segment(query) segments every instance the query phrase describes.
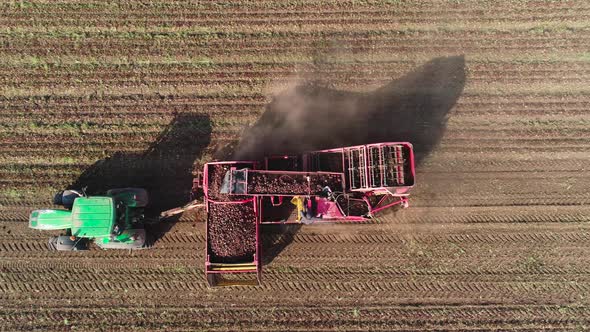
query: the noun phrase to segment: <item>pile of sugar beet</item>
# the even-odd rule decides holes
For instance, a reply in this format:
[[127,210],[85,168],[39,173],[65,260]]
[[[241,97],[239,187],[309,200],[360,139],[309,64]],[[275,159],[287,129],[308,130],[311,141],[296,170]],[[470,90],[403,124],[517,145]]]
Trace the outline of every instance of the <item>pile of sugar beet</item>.
[[276,173],[250,172],[248,175],[248,193],[254,194],[301,195],[314,195],[321,191],[323,187],[328,186],[333,190],[342,190],[342,177],[338,174],[310,174],[309,176],[301,174],[284,174]]

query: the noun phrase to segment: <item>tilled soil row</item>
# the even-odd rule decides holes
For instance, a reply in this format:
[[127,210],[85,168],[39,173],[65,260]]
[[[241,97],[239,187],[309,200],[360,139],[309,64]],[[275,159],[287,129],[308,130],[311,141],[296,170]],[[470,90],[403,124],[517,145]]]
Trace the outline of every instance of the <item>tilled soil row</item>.
[[[501,14],[500,16],[488,15],[483,16],[479,13],[473,16],[466,15],[462,16],[449,16],[445,17],[443,13],[424,17],[409,18],[396,16],[389,12],[381,10],[373,12],[356,11],[352,12],[328,13],[322,11],[314,12],[309,12],[303,17],[296,17],[291,13],[284,16],[271,13],[265,17],[249,15],[243,18],[239,17],[233,18],[226,15],[217,19],[210,19],[205,16],[192,19],[167,19],[143,17],[139,19],[126,18],[127,24],[123,26],[120,19],[112,18],[102,18],[95,16],[87,19],[96,25],[107,27],[116,26],[120,28],[127,27],[132,30],[137,28],[138,23],[142,25],[148,24],[152,26],[167,25],[177,27],[192,27],[197,21],[200,27],[207,27],[224,31],[228,31],[228,24],[231,23],[231,27],[236,27],[247,31],[253,27],[302,24],[313,25],[352,24],[376,25],[385,24],[422,24],[426,25],[441,24],[487,24],[501,22],[505,24],[529,22],[536,22],[530,19],[530,14],[509,15]],[[576,12],[571,14],[543,13],[533,14],[537,20],[545,19],[551,21],[555,20],[566,21],[582,19],[590,11],[586,8],[581,8]],[[57,23],[54,17],[49,18],[35,17],[35,23],[41,24],[45,27],[78,27],[86,19],[82,19],[80,13],[73,14],[79,17],[79,20],[74,20],[69,24]],[[30,26],[30,19],[9,18],[3,21],[4,25],[15,27],[26,28]],[[166,36],[166,31],[156,31],[153,35]],[[192,34],[203,35],[198,30]]]
[[[242,24],[260,25],[265,24],[310,23],[337,23],[364,22],[370,24],[395,22],[400,24],[409,23],[447,23],[463,22],[478,23],[499,21],[504,23],[525,21],[533,15],[537,19],[546,19],[561,20],[578,18],[586,12],[590,11],[589,7],[577,7],[577,11],[559,11],[554,9],[550,11],[544,8],[530,8],[510,14],[502,11],[489,11],[484,14],[480,11],[441,11],[436,13],[428,11],[406,12],[408,16],[392,15],[392,11],[386,8],[374,9],[356,9],[352,11],[325,11],[327,10],[297,12],[283,11],[250,12],[246,13],[233,12],[229,13],[217,12],[203,12],[199,10],[199,14],[192,14],[184,11],[180,13],[183,18],[169,19],[162,19],[157,13],[132,11],[124,15],[125,26],[133,26],[138,23],[156,26],[191,26],[195,22],[199,22],[200,26],[213,26],[230,22],[235,25]],[[77,26],[83,21],[89,20],[102,26],[106,27],[116,25],[121,28],[121,19],[116,12],[112,12],[107,15],[97,15],[92,12],[88,13],[78,11],[67,14],[72,18],[69,25]],[[63,26],[64,22],[56,22],[54,16],[45,16],[39,12],[35,17],[35,22],[44,26],[58,25]],[[19,17],[13,14],[7,17],[5,24],[11,24],[15,26],[29,26],[30,17]],[[62,15],[66,13],[55,11],[53,15]],[[46,15],[53,11],[49,11]]]
[[[317,42],[317,37],[329,37],[335,42],[340,42],[344,44],[359,45],[373,43],[392,46],[394,40],[405,46],[417,46],[419,42],[429,40],[436,40],[458,48],[462,46],[493,45],[499,42],[515,46],[522,44],[544,42],[549,44],[558,43],[568,44],[588,42],[588,38],[585,34],[575,35],[570,35],[559,30],[552,31],[551,35],[535,34],[525,31],[514,31],[510,34],[500,31],[492,30],[485,34],[491,37],[483,41],[478,35],[483,32],[466,33],[458,28],[459,32],[451,31],[422,31],[418,30],[413,34],[400,34],[398,30],[384,31],[376,34],[366,30],[310,33],[299,31],[294,31],[271,35],[265,34],[252,35],[240,42],[240,36],[249,35],[247,31],[240,33],[218,33],[218,38],[207,38],[207,35],[195,35],[193,39],[183,39],[183,34],[162,34],[171,49],[186,47],[207,46],[218,46],[223,45],[229,48],[239,49],[243,47],[258,46],[264,48],[270,46],[308,46]],[[98,38],[102,39],[111,46],[125,45],[143,48],[149,46],[160,47],[148,42],[157,31],[149,31],[136,33],[130,38],[120,38],[130,36],[114,33],[108,36],[80,31],[84,36],[78,39],[62,36],[57,37],[40,32],[33,38],[26,38],[16,35],[4,34],[5,40],[16,47],[26,46],[39,47],[44,44],[58,47],[57,41],[63,41],[62,48],[84,46],[99,48]],[[8,50],[7,45],[0,45],[0,48]],[[216,52],[216,50],[202,50],[209,52]],[[101,52],[100,48],[94,51]],[[74,43],[76,39],[78,44]]]
[[[134,65],[112,65],[105,63],[98,69],[91,67],[86,68],[83,63],[73,67],[68,65],[53,66],[49,72],[39,68],[21,67],[8,68],[0,74],[0,81],[4,81],[8,84],[14,84],[26,82],[46,82],[59,81],[74,75],[84,83],[94,79],[105,81],[114,80],[135,79],[139,85],[143,79],[169,78],[171,79],[183,77],[194,79],[199,78],[226,78],[231,79],[269,77],[288,77],[295,69],[303,77],[316,75],[326,78],[336,77],[344,75],[357,75],[367,70],[368,64],[360,65],[356,62],[316,64],[310,63],[277,63],[273,62],[263,63],[219,63],[212,67],[195,68],[189,64],[170,64],[157,62],[138,68]],[[470,77],[484,77],[488,75],[494,76],[512,74],[526,75],[553,74],[575,74],[583,78],[588,72],[589,65],[582,61],[566,61],[560,62],[539,60],[528,63],[520,63],[508,61],[481,61],[474,59],[468,63],[470,71]],[[414,69],[420,62],[391,59],[371,62],[369,68],[378,72],[371,73],[371,77],[396,77]],[[199,100],[185,100],[185,102],[192,104]],[[117,103],[110,103],[106,105],[116,107]],[[69,107],[73,105],[63,105]]]
[[166,330],[210,328],[217,330],[226,330],[246,328],[265,329],[278,331],[282,329],[315,330],[320,329],[328,331],[337,330],[378,330],[393,331],[419,328],[421,330],[437,329],[442,326],[464,331],[485,329],[495,329],[510,330],[524,326],[532,330],[536,329],[573,328],[590,322],[588,311],[582,308],[553,306],[541,307],[536,305],[499,307],[494,305],[466,306],[458,306],[449,308],[435,307],[416,307],[410,306],[405,308],[386,306],[379,308],[368,308],[351,306],[316,308],[306,308],[302,306],[289,307],[282,305],[274,308],[267,307],[256,310],[244,307],[232,308],[195,308],[190,310],[191,315],[184,315],[183,319],[176,318],[186,310],[175,306],[164,306],[165,314],[154,309],[142,308],[134,310],[141,319],[136,320],[130,319],[127,309],[116,311],[105,308],[95,312],[65,308],[56,309],[39,313],[29,309],[25,310],[5,309],[2,312],[7,327],[20,328],[24,327],[22,323],[34,316],[38,319],[39,326],[48,327],[63,327],[63,320],[74,321],[73,325],[80,327],[106,324],[117,329],[129,328],[139,324],[144,328],[159,330],[166,325]]
[[[366,297],[358,298],[352,297],[350,293],[328,292],[322,291],[315,293],[304,293],[291,290],[284,292],[284,297],[272,296],[272,290],[258,288],[256,289],[241,289],[239,296],[248,296],[250,306],[264,307],[290,305],[294,307],[305,305],[312,301],[319,306],[336,307],[333,300],[334,296],[339,296],[338,306],[350,306],[375,308],[396,305],[406,306],[414,304],[423,306],[427,305],[440,304],[452,307],[458,305],[488,305],[494,301],[498,304],[499,299],[493,294],[485,294],[485,297],[466,297],[464,293],[447,294],[447,298],[431,297],[416,293],[417,297],[396,297],[402,293],[382,291],[381,295],[376,296],[373,291]],[[195,301],[206,301],[208,293],[201,290],[180,290],[170,287],[169,291],[159,289],[148,292],[139,292],[129,293],[123,297],[119,296],[124,290],[100,292],[91,295],[81,292],[75,297],[68,297],[69,303],[80,308],[94,308],[101,306],[124,308],[130,307],[130,303],[148,301],[156,301],[162,305],[194,307]],[[13,292],[3,297],[4,303],[4,308],[16,307],[15,304],[25,305],[29,308],[37,306],[43,306],[47,308],[55,307],[55,303],[59,302],[64,297],[49,291],[35,291],[35,298],[29,297],[21,292]],[[215,305],[223,304],[227,307],[241,307],[242,305],[234,302],[235,288],[233,292],[222,290],[217,291]],[[546,304],[566,304],[570,302],[556,298]],[[511,304],[531,304],[530,299],[518,299]],[[579,301],[580,305],[587,302]],[[173,290],[178,292],[175,296]]]
[[[309,292],[302,292],[291,289],[287,291],[283,289],[284,297],[277,297],[275,291],[257,288],[247,289],[240,290],[240,296],[248,296],[250,306],[263,307],[269,305],[277,307],[286,305],[297,306],[303,306],[312,301],[325,310],[334,307],[333,296],[339,296],[338,306],[349,305],[360,307],[374,307],[397,305],[407,306],[412,304],[423,305],[442,304],[450,306],[470,304],[472,305],[508,302],[512,304],[530,304],[539,301],[528,297],[523,299],[517,296],[528,294],[514,294],[514,298],[502,298],[495,294],[477,293],[482,297],[469,297],[466,293],[448,294],[444,297],[433,296],[429,298],[427,294],[415,293],[416,297],[412,298],[411,292],[394,292],[382,291],[380,296],[371,291],[366,297],[358,298],[350,293],[341,293],[333,290],[331,294],[325,291]],[[137,291],[132,296],[129,294],[123,297],[114,295],[124,293],[124,289],[111,292],[92,293],[77,290],[68,292],[70,303],[81,308],[88,307],[89,301],[99,306],[111,306],[120,308],[138,307],[128,305],[134,301],[155,301],[161,305],[182,306],[192,308],[195,301],[201,300],[200,296],[207,296],[200,290],[176,289],[170,286],[168,291],[161,289],[144,292]],[[63,299],[48,291],[37,291],[34,299],[19,292],[14,292],[3,298],[6,302],[4,308],[14,307],[14,303],[20,303],[30,308],[41,304],[46,308],[51,308],[54,303]],[[236,294],[228,291],[217,291],[215,305],[224,304],[228,307],[232,307],[232,298]],[[549,304],[572,304],[566,299],[556,297],[544,303]],[[586,301],[578,301],[582,306]],[[176,296],[172,295],[173,291],[177,292]],[[327,283],[324,288],[330,288]]]
[[[458,117],[449,124],[447,135],[445,137],[445,143],[451,143],[455,140],[471,139],[472,143],[480,141],[517,140],[539,140],[538,137],[541,133],[545,139],[560,140],[565,139],[574,140],[585,139],[589,137],[585,128],[590,120],[581,115],[578,119],[564,120],[548,118],[544,119],[525,121],[515,119],[509,120],[502,116],[487,116],[487,125],[476,125],[472,116]],[[91,128],[84,128],[84,123],[72,123],[71,126],[80,128],[70,128],[54,129],[54,133],[48,133],[38,130],[38,135],[26,142],[21,141],[29,135],[26,125],[14,126],[10,136],[3,140],[1,144],[15,147],[19,145],[24,146],[53,141],[67,144],[81,141],[82,135],[92,148],[92,143],[104,144],[103,140],[114,141],[116,137],[123,137],[130,138],[125,142],[120,143],[125,149],[129,150],[131,143],[135,143],[134,139],[146,149],[146,137],[156,138],[165,128],[157,125],[151,126],[142,134],[133,129],[132,125],[120,128],[116,124],[108,125],[110,129],[95,125]],[[247,124],[248,118],[240,119],[236,118],[235,125],[228,125],[222,130],[216,130],[215,134],[220,136],[235,133],[235,139],[239,139],[240,122]],[[458,127],[466,127],[462,130],[454,130]],[[551,149],[551,144],[546,144],[547,149]],[[497,149],[507,148],[504,146],[498,146]],[[48,124],[48,130],[53,126]]]
[[[508,241],[498,241],[483,239],[479,236],[472,235],[467,239],[455,236],[448,236],[443,239],[428,237],[414,238],[407,236],[397,242],[373,243],[361,242],[356,239],[336,242],[300,237],[289,243],[289,249],[284,251],[278,259],[279,267],[287,265],[294,269],[292,277],[299,280],[297,271],[313,271],[313,266],[322,263],[335,269],[354,267],[374,269],[375,274],[388,273],[389,267],[394,267],[396,275],[441,275],[458,274],[471,275],[475,273],[494,275],[520,274],[527,271],[533,274],[551,274],[562,275],[568,271],[573,274],[584,273],[588,260],[574,257],[585,254],[584,246],[588,245],[589,239],[568,239],[570,244],[567,254],[560,254],[555,248],[557,243],[566,240],[560,238],[536,236],[534,240],[517,235]],[[182,251],[169,262],[176,264],[185,259],[204,259],[204,240],[192,238],[180,245],[172,238],[156,243],[155,247],[156,253],[135,252],[131,253],[118,251],[106,254],[95,248],[83,253],[55,252],[48,251],[46,247],[47,237],[27,237],[28,245],[19,244],[15,237],[1,239],[4,243],[0,251],[6,261],[6,271],[28,266],[19,264],[12,259],[26,257],[40,268],[45,266],[58,267],[63,263],[60,259],[87,264],[87,259],[93,259],[100,263],[114,259],[124,260],[129,264],[133,265],[146,259],[155,260],[168,257],[176,252]],[[271,251],[274,246],[286,244],[279,239],[273,239],[262,234],[262,247],[263,255]],[[496,243],[502,243],[502,249],[495,248]],[[537,245],[533,249],[529,248],[533,242]],[[487,254],[493,255],[486,259],[481,259]],[[21,243],[24,236],[20,234]]]
[[[327,81],[337,81],[341,77],[352,78],[356,77],[360,78],[380,80],[400,76],[415,68],[417,63],[384,59],[367,65],[361,66],[355,63],[331,63],[321,66],[310,63],[261,63],[254,65],[247,63],[221,63],[212,68],[195,69],[187,64],[176,64],[154,63],[153,67],[111,66],[107,63],[98,70],[86,71],[84,67],[60,66],[52,67],[50,71],[40,71],[39,69],[24,67],[9,68],[0,75],[0,80],[14,86],[18,86],[28,82],[38,84],[51,84],[74,76],[81,80],[80,84],[86,83],[113,82],[133,82],[137,84],[153,83],[163,81],[202,80],[221,81],[221,79],[236,80],[252,80],[270,77],[274,79],[281,77],[289,77],[295,70],[303,77],[311,77],[318,76]],[[481,79],[488,77],[522,77],[546,75],[569,75],[573,77],[587,77],[590,66],[583,62],[568,61],[558,62],[549,62],[539,59],[538,63],[526,64],[519,64],[506,61],[500,63],[474,60],[469,63],[470,77],[475,77]],[[375,73],[361,75],[370,69],[379,71]],[[30,75],[29,81],[20,75]]]
[[[155,107],[165,108],[169,103],[172,108],[175,104],[179,107],[184,104],[188,107],[201,107],[205,110],[211,107],[224,107],[236,103],[248,103],[255,102],[264,105],[266,97],[256,94],[232,96],[219,96],[215,98],[206,96],[170,96],[163,98],[153,95],[145,94],[141,96],[144,101],[132,101],[141,97],[132,95],[94,97],[86,99],[73,96],[53,96],[48,99],[37,97],[26,98],[22,97],[12,98],[3,102],[0,106],[4,109],[15,111],[17,109],[38,109],[41,104],[44,110],[59,110],[63,108],[75,111],[79,109],[83,112],[88,112],[88,107],[105,106],[112,101],[112,108],[118,112],[137,112],[144,109]],[[521,115],[531,115],[535,113],[535,107],[546,110],[564,111],[575,105],[584,105],[590,100],[586,94],[569,94],[567,99],[560,102],[563,97],[558,94],[548,95],[540,95],[515,93],[513,94],[496,95],[474,94],[465,94],[457,102],[464,113],[469,106],[469,112],[476,112],[480,109],[485,112],[489,112],[489,107],[494,107],[501,110],[505,108],[512,109],[530,105],[529,111]],[[170,112],[161,112],[166,115]],[[4,141],[10,138],[6,137]]]
[[[317,297],[324,297],[348,294],[355,292],[361,292],[368,297],[377,297],[381,294],[394,294],[406,299],[417,298],[434,298],[443,299],[451,296],[460,297],[468,299],[474,296],[491,300],[512,300],[516,303],[528,303],[535,299],[553,299],[553,303],[566,301],[590,290],[590,282],[565,283],[561,281],[534,281],[502,283],[494,281],[449,282],[432,280],[427,282],[401,281],[394,280],[390,281],[373,280],[369,281],[341,281],[337,283],[330,281],[291,281],[285,282],[268,283],[258,289],[246,289],[240,292],[241,295],[258,297],[273,292],[284,292],[292,297],[297,291],[301,294],[291,298],[296,299],[315,293]],[[166,291],[175,292],[196,292],[208,290],[207,283],[200,278],[193,281],[167,281],[163,280],[155,282],[129,281],[115,283],[79,282],[42,284],[36,283],[4,284],[0,286],[0,290],[7,293],[20,292],[27,292],[31,293],[46,292],[64,293],[71,292],[110,292],[115,293],[122,292],[126,289],[132,289],[136,292]]]
[[[527,248],[521,245],[505,244],[506,249],[497,250],[492,246],[486,245],[485,250],[469,245],[454,244],[437,246],[437,250],[443,250],[452,257],[447,257],[443,254],[418,245],[413,251],[401,246],[392,246],[388,247],[364,245],[356,246],[354,250],[342,245],[335,245],[328,250],[326,246],[316,245],[308,245],[309,249],[325,250],[325,253],[305,255],[306,249],[296,244],[278,258],[275,273],[271,273],[270,280],[274,280],[273,275],[280,274],[275,279],[286,281],[302,281],[338,280],[339,282],[368,280],[379,281],[385,280],[402,281],[409,278],[421,282],[431,281],[446,282],[507,282],[517,276],[519,281],[544,282],[561,282],[568,279],[574,282],[589,282],[587,266],[590,261],[586,259],[578,260],[559,254],[542,252],[554,250],[555,245],[545,244],[527,254],[514,255],[509,251],[526,252]],[[587,251],[578,244],[571,249],[571,253],[577,255],[585,255]],[[327,266],[325,269],[311,270],[307,267],[320,265]],[[387,255],[387,250],[398,250],[399,254]],[[370,270],[375,276],[370,278],[363,275]],[[368,250],[379,254],[368,254],[357,251]],[[287,273],[280,271],[288,266],[292,272]],[[487,254],[494,256],[485,260],[480,257]],[[273,265],[264,269],[272,271]],[[345,255],[345,259],[337,254]]]
[[[51,112],[80,112],[84,114],[91,112],[88,108],[98,107],[106,109],[111,107],[111,111],[136,113],[136,112],[154,108],[162,110],[166,107],[181,106],[192,108],[230,107],[236,105],[260,106],[263,108],[269,100],[268,96],[260,94],[217,96],[198,95],[176,96],[161,96],[149,94],[138,96],[130,94],[117,96],[113,95],[95,96],[91,98],[85,98],[73,96],[53,96],[49,98],[33,97],[29,98],[21,97],[16,97],[4,100],[0,105],[0,109],[24,112],[36,111],[41,110]],[[464,94],[457,101],[457,107],[469,108],[471,112],[476,112],[480,109],[485,110],[494,107],[501,110],[505,108],[509,109],[526,107],[530,107],[527,113],[534,112],[536,107],[547,109],[565,110],[569,107],[586,105],[590,100],[590,96],[583,94],[570,94],[566,100],[562,96],[554,94],[506,93],[504,94]],[[161,111],[156,113],[170,114],[170,112]]]
[[[54,146],[58,141],[64,149],[80,147],[80,143],[86,142],[84,151],[102,151],[107,152],[136,151],[144,151],[146,147],[146,137],[155,138],[160,131],[156,131],[144,133],[140,133],[127,130],[122,130],[117,132],[95,132],[85,140],[81,133],[57,133],[45,135],[37,135],[33,137],[27,137],[25,133],[14,133],[2,141],[1,145],[12,147],[27,146],[37,146],[46,151],[45,146]],[[211,141],[220,140],[237,140],[238,128],[224,128],[211,133]],[[126,142],[120,142],[120,139],[126,139]],[[72,150],[67,154],[71,156]],[[60,150],[63,154],[66,150]]]
[[[307,42],[301,41],[297,43],[282,40],[278,38],[267,42],[236,43],[223,41],[208,43],[204,41],[192,44],[182,43],[157,47],[148,47],[146,42],[110,40],[102,41],[78,41],[72,42],[58,38],[56,42],[46,39],[41,42],[17,40],[8,47],[0,47],[1,51],[8,55],[18,55],[24,53],[34,56],[45,56],[54,57],[60,55],[68,55],[72,53],[72,48],[76,48],[75,53],[79,56],[113,56],[117,55],[150,56],[160,56],[163,51],[172,52],[178,54],[205,57],[231,55],[258,55],[262,52],[267,52],[271,54],[282,54],[287,51],[292,55],[307,55],[317,51],[317,46],[311,41]],[[437,51],[442,53],[455,52],[483,53],[495,51],[501,52],[521,50],[529,53],[535,50],[543,50],[550,47],[558,49],[567,49],[571,51],[582,51],[588,48],[589,41],[585,39],[574,40],[570,39],[565,40],[553,38],[549,39],[506,40],[501,45],[489,43],[482,39],[470,41],[460,42],[453,40],[435,47],[420,41],[400,41],[396,38],[396,42],[375,39],[340,41],[348,46],[348,50],[355,53],[380,51],[381,52],[395,51],[402,52],[428,52]],[[209,44],[207,49],[201,48],[204,43]],[[433,37],[435,41],[440,42],[437,38]]]
[[[416,16],[422,14],[452,13],[461,16],[471,13],[478,16],[495,13],[500,10],[515,10],[514,2],[508,1],[498,1],[491,4],[474,4],[474,7],[458,6],[446,7],[447,1],[435,1],[442,6],[434,7],[429,3],[418,3],[411,6],[392,7],[390,3],[361,3],[351,0],[335,2],[315,1],[304,1],[287,5],[268,0],[251,3],[240,3],[227,7],[221,7],[216,3],[176,3],[172,6],[165,6],[160,2],[141,4],[130,3],[126,2],[113,6],[99,2],[93,2],[90,12],[85,4],[80,4],[76,2],[67,2],[48,5],[49,2],[42,2],[38,7],[44,10],[34,13],[40,15],[45,14],[54,15],[78,13],[82,12],[89,16],[108,14],[136,13],[140,17],[156,15],[163,11],[174,16],[193,15],[196,7],[205,15],[213,15],[217,16],[226,15],[258,15],[269,13],[293,15],[293,12],[304,14],[311,12],[317,13],[319,9],[336,13],[341,12],[346,15],[351,9],[370,12],[377,9],[394,10],[401,15]],[[570,13],[572,9],[579,9],[588,8],[587,2],[576,0],[565,3],[538,1],[530,1],[529,6],[517,6],[518,11],[534,13],[538,11],[563,12]],[[19,11],[12,11],[11,15],[26,17],[32,14],[24,14]],[[6,5],[7,9],[12,7]]]
[[[574,83],[587,81],[590,71],[584,76],[563,71],[549,75],[542,73],[520,74],[495,74],[488,76],[472,76],[471,81],[475,83],[484,83],[493,81],[497,83],[504,82],[512,84],[519,83],[541,83],[551,79],[553,83]],[[201,79],[195,78],[188,78],[185,76],[173,78],[163,77],[155,77],[147,79],[143,79],[143,84],[156,85],[161,84],[179,86],[185,85],[190,86],[224,84],[239,85],[266,84],[272,79],[275,84],[286,84],[293,81],[287,78],[282,80],[272,78],[268,75],[263,77],[255,78],[242,77],[233,79],[229,78],[221,78],[217,79],[205,78]],[[375,77],[354,77],[347,75],[340,77],[333,75],[328,75],[322,79],[330,80],[334,84],[345,84],[366,85],[370,86],[375,85],[383,85],[391,80],[391,76]],[[79,87],[92,87],[101,81],[106,86],[112,89],[133,87],[139,85],[136,78],[128,79],[108,79],[104,80],[94,78],[85,80]],[[20,83],[14,82],[6,83],[20,88],[27,87],[41,87],[45,88],[49,87],[58,88],[68,86],[61,81],[52,79],[47,81],[39,80],[34,82],[24,81]]]
[[[419,268],[414,271],[402,270],[404,265],[412,263],[405,260],[391,267],[380,265],[383,261],[372,260],[372,264],[379,264],[380,268],[369,264],[359,265],[334,262],[320,257],[314,257],[307,260],[298,260],[288,257],[277,264],[266,266],[264,272],[264,279],[283,283],[312,281],[317,282],[365,282],[368,278],[372,281],[391,281],[402,282],[409,277],[420,283],[442,282],[447,283],[459,282],[463,283],[486,282],[510,283],[516,275],[520,282],[534,282],[541,283],[566,281],[590,283],[590,272],[587,267],[588,261],[582,261],[575,265],[575,260],[563,256],[562,263],[543,258],[538,258],[544,262],[541,267],[529,266],[508,266],[503,262],[512,258],[508,257],[488,262],[482,267],[477,264],[455,268],[451,267],[468,260],[449,262],[436,268],[430,267]],[[5,274],[1,279],[8,289],[19,287],[11,284],[21,283],[33,285],[37,280],[39,274],[47,275],[45,282],[49,284],[58,284],[62,282],[59,276],[51,274],[56,270],[69,275],[68,281],[72,283],[95,282],[100,283],[106,279],[115,283],[131,281],[131,274],[140,273],[145,283],[160,282],[167,280],[183,282],[202,281],[204,270],[200,263],[198,267],[187,267],[178,264],[142,266],[138,260],[131,263],[124,262],[119,268],[105,262],[86,266],[83,270],[74,264],[84,266],[84,260],[80,258],[67,263],[54,260],[54,264],[33,264],[41,267],[29,267],[17,264],[1,264]],[[286,273],[283,268],[288,265],[292,267],[291,272]],[[314,268],[314,263],[323,263],[323,267]],[[366,273],[367,269],[371,269],[371,277],[367,278]],[[59,293],[53,296],[60,297]]]

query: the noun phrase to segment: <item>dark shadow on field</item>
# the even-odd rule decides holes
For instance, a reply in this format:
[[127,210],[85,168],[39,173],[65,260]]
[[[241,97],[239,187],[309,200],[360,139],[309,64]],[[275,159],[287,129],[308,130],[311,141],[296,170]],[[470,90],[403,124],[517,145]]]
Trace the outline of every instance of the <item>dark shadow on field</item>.
[[[414,145],[416,163],[418,167],[440,142],[445,131],[449,112],[456,103],[463,90],[466,80],[465,61],[464,56],[438,57],[402,77],[368,93],[341,91],[320,86],[312,82],[304,82],[275,96],[257,122],[247,130],[234,150],[233,158],[237,160],[257,160],[269,155],[284,154],[293,154],[322,149],[391,141],[408,141]],[[263,252],[279,253],[290,241],[279,241],[279,245],[267,247]],[[286,238],[293,238],[294,233],[287,233]]]
[[258,159],[267,155],[297,153],[329,148],[389,141],[409,141],[414,145],[417,165],[434,149],[441,139],[445,131],[448,114],[462,93],[466,78],[464,56],[436,58],[402,77],[374,91],[363,93],[336,90],[319,86],[311,82],[306,82],[280,93],[267,105],[266,110],[258,121],[244,135],[235,150],[234,159]]
[[[114,188],[137,187],[148,189],[149,194],[149,204],[146,210],[146,217],[153,219],[162,211],[183,205],[188,202],[191,191],[195,159],[199,159],[209,144],[211,133],[211,125],[209,116],[186,113],[176,115],[154,142],[142,153],[132,153],[118,152],[110,157],[98,161],[84,171],[70,187],[77,189],[87,186],[87,191],[89,195],[105,193],[109,189]],[[171,219],[148,227],[148,231],[155,237],[154,243],[173,227],[175,220]]]
[[278,225],[262,225],[261,232],[261,250],[262,262],[264,265],[269,264],[293,241],[296,234],[302,226],[301,224],[280,224]]

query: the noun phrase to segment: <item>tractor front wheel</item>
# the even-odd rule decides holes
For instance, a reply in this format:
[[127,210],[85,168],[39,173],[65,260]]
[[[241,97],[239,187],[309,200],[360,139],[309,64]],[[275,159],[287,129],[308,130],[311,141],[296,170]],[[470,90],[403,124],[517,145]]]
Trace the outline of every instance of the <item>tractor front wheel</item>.
[[57,236],[49,238],[48,245],[49,250],[66,251],[75,251],[88,250],[88,240],[84,238],[77,238],[74,240],[71,239],[70,236]]

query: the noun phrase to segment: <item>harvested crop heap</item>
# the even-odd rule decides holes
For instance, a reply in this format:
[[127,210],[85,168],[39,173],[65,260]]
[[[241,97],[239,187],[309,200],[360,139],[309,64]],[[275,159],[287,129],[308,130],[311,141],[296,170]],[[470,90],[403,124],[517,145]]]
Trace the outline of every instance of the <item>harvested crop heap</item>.
[[245,204],[211,204],[209,210],[208,228],[209,244],[211,251],[214,255],[213,260],[226,263],[239,262],[245,260],[252,261],[256,248],[256,226],[253,206],[250,202]]
[[211,200],[223,202],[232,201],[239,201],[250,198],[247,196],[226,194],[221,192],[221,188],[226,174],[230,169],[229,165],[217,164],[210,166],[208,175],[209,179],[208,195]]
[[229,167],[227,166],[216,164],[209,168],[209,179],[208,184],[209,182],[208,194],[211,199],[221,201],[227,201],[231,200],[228,194],[224,194],[220,193],[220,189],[226,172],[229,171]]
[[342,177],[338,174],[313,174],[309,175],[309,183],[306,175],[300,174],[281,174],[257,172],[250,172],[248,175],[248,193],[253,194],[271,194],[302,195],[317,194],[324,186],[328,186],[334,190],[342,191]]

